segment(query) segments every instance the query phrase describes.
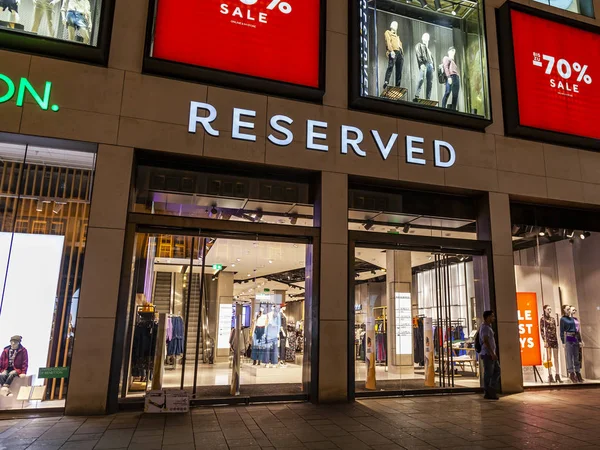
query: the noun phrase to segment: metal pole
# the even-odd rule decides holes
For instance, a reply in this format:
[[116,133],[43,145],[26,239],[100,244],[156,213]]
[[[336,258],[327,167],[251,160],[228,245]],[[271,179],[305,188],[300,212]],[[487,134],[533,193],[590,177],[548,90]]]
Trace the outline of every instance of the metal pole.
[[230,394],[236,396],[240,396],[240,338],[242,317],[243,305],[242,303],[236,303],[236,319],[233,343],[233,355],[232,376],[231,381]]
[[[444,325],[442,313],[442,307],[441,303],[442,299],[441,284],[441,272],[440,257],[437,253],[435,256],[435,271],[436,293],[437,322],[436,337],[434,338],[438,341],[439,353],[439,368],[440,386],[445,388],[445,361],[443,343],[443,325]],[[439,340],[440,330],[442,338],[441,343]]]
[[[196,336],[195,363],[194,373],[193,390],[193,395],[196,395],[197,386],[198,366],[200,346],[201,333],[202,323],[202,308],[204,296],[205,271],[206,247],[206,238],[202,238],[200,242],[202,246],[201,260],[202,264],[201,268],[200,287],[200,295],[198,309],[198,320]],[[206,345],[205,341],[202,346]]]
[[180,389],[184,390],[184,384],[187,354],[187,345],[188,341],[187,336],[189,325],[190,306],[191,298],[192,273],[194,256],[195,239],[193,236],[191,241],[190,262],[190,266],[188,284],[188,290],[186,310],[185,325],[184,335],[185,333],[183,353],[184,351],[183,359],[181,379]]
[[[451,313],[452,304],[451,300],[450,271],[449,259],[447,255],[445,256],[446,262],[447,291],[448,313],[448,320],[450,324],[449,329],[452,330],[452,311]],[[454,387],[455,380],[454,373],[455,371],[453,362],[454,356],[452,342],[453,342],[452,335],[450,337],[449,354],[451,365],[451,372],[452,376],[451,381],[451,387]]]

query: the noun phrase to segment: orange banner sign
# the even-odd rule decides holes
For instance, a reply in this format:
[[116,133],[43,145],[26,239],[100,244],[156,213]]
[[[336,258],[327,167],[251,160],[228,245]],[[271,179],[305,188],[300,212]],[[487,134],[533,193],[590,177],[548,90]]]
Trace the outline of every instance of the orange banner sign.
[[539,323],[538,317],[537,298],[536,293],[517,293],[518,319],[520,339],[522,366],[536,366],[542,364],[540,344]]

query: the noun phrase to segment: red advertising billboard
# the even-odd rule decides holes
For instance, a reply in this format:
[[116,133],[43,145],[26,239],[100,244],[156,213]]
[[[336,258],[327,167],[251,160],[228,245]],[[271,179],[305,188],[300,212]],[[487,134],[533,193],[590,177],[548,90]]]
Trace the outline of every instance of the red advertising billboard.
[[152,56],[156,58],[208,68],[295,84],[307,87],[319,88],[320,34],[321,0],[157,0]]
[[595,139],[600,139],[600,127],[596,121],[598,106],[600,102],[600,34],[595,33],[523,12],[512,8],[509,15],[511,19],[515,70],[518,101],[519,125],[533,128]]

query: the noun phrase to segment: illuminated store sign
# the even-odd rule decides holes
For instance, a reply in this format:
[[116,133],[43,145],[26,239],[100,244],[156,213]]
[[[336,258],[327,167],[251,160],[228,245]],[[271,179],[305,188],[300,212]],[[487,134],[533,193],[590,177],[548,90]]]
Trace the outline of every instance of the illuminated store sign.
[[510,10],[518,103],[519,125],[539,129],[596,139],[600,139],[600,128],[593,118],[597,116],[597,109],[600,102],[600,64],[598,60],[600,53],[600,34],[573,27],[517,10]]
[[[214,128],[213,124],[217,117],[218,113],[215,107],[207,103],[197,102],[192,101],[190,105],[189,125],[188,129],[189,133],[196,133],[199,125],[209,136],[220,137],[220,131]],[[258,114],[253,110],[233,108],[232,135],[233,139],[255,142],[258,137],[251,131],[256,127],[252,120]],[[294,135],[290,127],[294,122],[293,118],[283,115],[274,115],[269,120],[269,124],[272,131],[267,137],[268,141],[275,145],[284,147],[290,145],[294,139]],[[329,147],[326,141],[330,131],[328,123],[309,119],[306,123],[306,148],[313,151],[328,152]],[[341,136],[341,146],[340,150],[342,154],[354,153],[360,157],[367,157],[367,152],[360,146],[366,138],[364,132],[359,128],[353,126],[341,125],[338,131]],[[456,161],[456,152],[452,145],[442,140],[434,140],[433,144],[434,158],[434,166],[442,168],[452,167]],[[407,163],[419,165],[426,165],[425,152],[421,145],[426,141],[423,137],[407,135],[405,137]],[[399,136],[396,132],[389,137],[380,135],[379,130],[370,130],[369,132],[383,160],[387,160]]]
[[42,95],[39,94],[29,81],[25,78],[20,78],[18,83],[15,82],[7,76],[0,73],[0,104],[10,101],[16,94],[16,105],[22,108],[25,98],[25,94],[27,91],[39,107],[43,110],[47,110],[49,109],[55,112],[59,111],[59,106],[55,104],[50,105],[50,100],[52,85],[52,83],[48,81],[45,82],[44,91]]
[[170,61],[284,82],[318,89],[319,84],[321,0],[178,0],[176,4],[165,0],[158,0],[155,19],[152,57]]

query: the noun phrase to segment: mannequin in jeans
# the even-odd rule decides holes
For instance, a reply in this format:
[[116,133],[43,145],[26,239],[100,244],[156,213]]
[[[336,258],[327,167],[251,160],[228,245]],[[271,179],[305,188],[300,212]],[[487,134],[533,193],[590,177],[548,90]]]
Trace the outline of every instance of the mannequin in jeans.
[[19,22],[19,12],[18,14],[19,8],[20,0],[0,0],[0,12],[7,10],[10,12],[9,28],[14,28],[14,24]]
[[69,40],[76,41],[77,31],[83,39],[83,44],[90,44],[90,38],[91,9],[89,0],[65,0],[61,9],[61,16],[63,21],[67,27]]
[[49,36],[53,37],[55,32],[54,23],[54,6],[60,2],[60,0],[34,0],[34,18],[32,28],[32,32],[37,34],[43,17],[45,14],[47,21]]
[[386,71],[383,89],[385,90],[388,86],[391,75],[394,68],[396,69],[395,78],[395,86],[400,87],[401,83],[404,58],[402,43],[397,33],[398,29],[398,22],[392,21],[389,29],[385,31],[386,51],[386,55],[388,58],[388,67]]
[[[562,383],[560,376],[558,348],[557,326],[555,318],[552,315],[552,307],[549,305],[545,305],[543,309],[543,314],[540,320],[540,331],[546,352],[546,361],[548,365],[548,379],[549,383],[557,382]],[[555,380],[552,375],[552,367],[554,366]]]
[[563,308],[563,316],[560,321],[560,335],[561,341],[564,345],[568,377],[573,383],[584,382],[580,372],[579,350],[580,344],[578,337],[579,333],[577,331],[575,319],[573,317],[573,308],[569,305],[565,305]]
[[[456,49],[454,47],[450,47],[447,54],[443,59],[443,65],[446,76],[447,77],[445,93],[442,100],[442,108],[447,108],[456,111],[458,106],[458,97],[460,89],[460,78],[458,68],[455,62]],[[447,106],[447,103],[451,93],[451,104]]]
[[422,86],[426,80],[426,98],[428,101],[431,97],[434,71],[433,64],[433,58],[428,46],[430,40],[430,36],[427,32],[422,35],[422,41],[415,46],[415,51],[417,62],[419,69],[419,79],[415,96],[415,101],[420,98]]

